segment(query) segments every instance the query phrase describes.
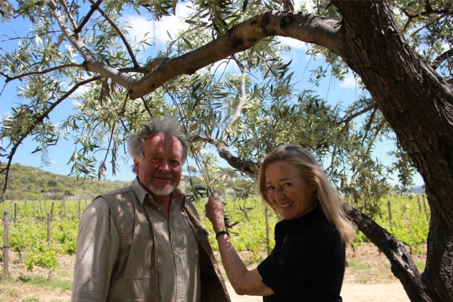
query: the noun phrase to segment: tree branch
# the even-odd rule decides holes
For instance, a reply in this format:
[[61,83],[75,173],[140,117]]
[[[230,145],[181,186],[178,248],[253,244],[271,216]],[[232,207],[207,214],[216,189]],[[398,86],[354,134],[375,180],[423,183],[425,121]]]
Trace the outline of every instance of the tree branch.
[[282,36],[291,37],[299,40],[324,46],[341,55],[343,47],[343,33],[338,21],[319,16],[297,12],[268,11],[257,15],[241,23],[234,27],[226,34],[197,49],[178,57],[172,58],[163,62],[147,75],[138,81],[130,84],[127,88],[131,88],[131,98],[135,99],[151,92],[155,90],[169,80],[179,75],[186,74],[192,74],[201,68],[221,60],[234,54],[250,48],[260,40],[266,37],[278,35]]
[[122,73],[116,69],[98,61],[95,56],[86,46],[76,33],[70,29],[65,25],[64,19],[61,15],[56,6],[54,0],[49,0],[48,5],[52,10],[57,21],[60,27],[73,47],[81,54],[85,61],[84,64],[87,70],[95,72],[101,75],[109,78],[120,85],[129,90],[137,80],[132,77]]
[[70,67],[77,67],[84,68],[84,66],[80,64],[64,64],[66,65],[55,66],[51,68],[45,70],[39,71],[30,72],[19,75],[12,77],[2,74],[3,75],[7,78],[5,81],[5,83],[7,83],[13,80],[20,79],[20,78],[32,75],[42,75],[53,71]]
[[213,145],[217,148],[219,156],[224,159],[228,162],[230,166],[242,172],[255,179],[258,177],[259,169],[259,164],[249,161],[245,161],[238,157],[232,155],[228,148],[225,144],[219,141],[212,138],[206,138],[198,136],[195,136],[191,142],[203,142],[208,143]]
[[453,49],[449,49],[449,50],[443,53],[435,59],[431,65],[431,66],[433,69],[437,69],[438,66],[444,61],[452,57],[453,57]]
[[369,106],[357,112],[338,122],[337,125],[343,124],[343,123],[345,124],[342,129],[342,131],[344,131],[352,120],[357,117],[367,112],[376,108],[377,108],[377,104],[376,103],[374,104]]
[[73,28],[76,28],[76,23],[73,18],[72,15],[72,14],[68,8],[66,4],[66,1],[64,0],[58,0],[63,7],[69,20],[71,21]]
[[346,214],[359,229],[361,231],[384,253],[391,263],[391,269],[394,275],[400,280],[408,295],[411,301],[432,301],[427,293],[427,289],[423,282],[422,283],[421,275],[412,259],[410,254],[402,243],[390,233],[376,223],[366,215],[346,204],[343,204],[343,208]]
[[81,23],[77,29],[74,25],[74,33],[78,34],[79,33],[80,33],[82,29],[86,24],[89,20],[94,12],[99,7],[103,0],[98,0],[94,5],[92,1],[90,1],[92,4],[90,11],[87,14],[83,19]]
[[6,192],[8,181],[10,168],[12,163],[12,160],[18,148],[25,138],[28,137],[37,126],[42,123],[45,118],[63,101],[67,98],[75,91],[79,88],[79,87],[99,79],[102,77],[98,76],[86,80],[76,84],[66,93],[60,98],[56,101],[44,112],[39,116],[35,120],[25,132],[21,136],[19,140],[14,144],[8,157],[8,162],[5,168],[1,169],[0,174],[6,171],[4,184],[2,190],[2,196]]
[[102,1],[98,0],[94,5],[92,0],[90,0],[90,3],[92,3],[103,17],[105,18],[114,29],[120,37],[124,44],[133,62],[134,67],[137,68],[140,66],[137,61],[132,49],[127,41],[126,37],[124,35],[121,31],[105,12],[100,8],[99,9],[99,5],[95,6]]
[[364,136],[363,136],[361,144],[363,145],[370,129],[372,124],[377,111],[377,106],[374,108],[373,109],[371,115],[368,122],[364,127],[365,131]]
[[242,109],[248,98],[246,91],[246,81],[248,70],[248,65],[244,65],[242,72],[241,83],[241,93],[240,95],[238,104],[232,117],[228,124],[222,132],[222,141],[226,143],[227,137],[227,132],[240,118],[242,111]]

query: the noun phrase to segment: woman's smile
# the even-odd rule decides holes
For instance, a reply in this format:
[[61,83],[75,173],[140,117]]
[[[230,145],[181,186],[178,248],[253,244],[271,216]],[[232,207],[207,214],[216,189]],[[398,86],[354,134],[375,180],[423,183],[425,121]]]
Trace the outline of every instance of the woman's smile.
[[314,186],[309,185],[300,175],[298,169],[293,165],[284,161],[272,162],[266,167],[265,176],[268,196],[271,201],[278,206],[279,213],[283,219],[290,220],[304,215],[316,207],[317,204],[314,195]]

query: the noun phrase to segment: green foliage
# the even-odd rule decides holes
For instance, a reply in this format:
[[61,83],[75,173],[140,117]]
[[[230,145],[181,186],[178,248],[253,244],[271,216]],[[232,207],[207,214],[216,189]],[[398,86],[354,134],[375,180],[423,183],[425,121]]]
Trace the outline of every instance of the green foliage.
[[[66,214],[61,217],[56,214],[51,223],[51,241],[47,243],[47,225],[46,220],[33,223],[33,203],[28,203],[19,208],[20,214],[16,223],[10,222],[9,244],[12,250],[19,253],[25,266],[31,271],[36,265],[49,269],[49,274],[54,271],[58,265],[56,258],[56,254],[73,254],[76,250],[76,244],[79,220],[79,204],[82,204],[81,211],[85,209],[85,204],[78,201],[68,201],[66,205]],[[230,229],[231,241],[238,252],[248,252],[249,256],[246,260],[250,263],[256,263],[262,260],[266,253],[274,247],[274,227],[278,220],[273,212],[269,210],[269,238],[267,243],[266,229],[265,206],[258,197],[244,199],[236,198],[228,198],[224,200],[227,214],[231,221],[238,222]],[[385,197],[381,203],[381,215],[376,218],[376,222],[406,244],[412,253],[421,253],[426,243],[429,223],[429,210],[424,203],[422,196],[403,195],[399,196]],[[212,225],[203,214],[206,200],[196,200],[196,206],[205,227],[211,234],[209,238],[210,243],[214,250],[219,249],[213,234]],[[369,240],[359,231],[354,242],[354,246]],[[390,222],[387,202],[390,199],[392,218]],[[2,205],[6,208],[11,207],[12,202],[6,202]],[[4,228],[0,228],[0,236],[3,237]],[[54,207],[59,211],[62,207]],[[359,266],[354,269],[363,269]]]
[[[157,59],[178,57],[201,47],[223,35],[240,23],[266,10],[292,9],[291,1],[214,1],[200,0],[187,2],[166,0],[146,1],[109,1],[101,3],[97,12],[90,16],[84,15],[93,7],[88,1],[57,2],[55,9],[46,2],[32,1],[4,2],[1,7],[1,21],[13,29],[16,22],[29,22],[29,31],[5,35],[0,53],[0,76],[17,87],[17,103],[3,119],[0,137],[5,144],[0,150],[1,161],[8,162],[25,137],[33,138],[37,147],[31,152],[40,154],[43,165],[49,164],[47,148],[71,136],[74,141],[74,151],[67,154],[74,176],[102,179],[107,169],[116,172],[121,152],[121,146],[130,133],[136,130],[150,117],[159,117],[165,114],[177,114],[193,144],[190,155],[197,157],[208,144],[217,147],[224,143],[239,159],[259,163],[265,153],[282,143],[293,143],[305,146],[322,160],[329,175],[338,185],[344,180],[345,190],[353,190],[355,195],[362,200],[379,199],[383,193],[378,189],[386,185],[387,171],[372,155],[375,144],[383,137],[392,136],[392,131],[372,100],[359,96],[349,107],[331,106],[312,91],[305,91],[292,71],[293,60],[287,58],[289,48],[274,37],[264,38],[250,48],[231,56],[224,63],[207,66],[202,70],[188,70],[186,75],[170,80],[151,94],[140,99],[130,100],[130,83],[148,74],[147,65]],[[422,1],[390,1],[394,15],[411,45],[419,50],[427,62],[436,63],[437,69],[445,78],[451,77],[451,61],[440,59],[451,43],[451,1],[435,1],[427,8]],[[151,49],[155,44],[151,30],[136,41],[124,37],[133,25],[125,16],[133,13],[140,18],[158,20],[174,14],[181,5],[187,10],[186,27],[171,36],[165,47]],[[309,72],[308,82],[315,88],[320,85],[320,80],[330,76],[344,81],[349,70],[344,62],[335,54],[323,47],[307,45],[307,54],[316,58],[323,54],[324,62]],[[66,19],[65,27],[76,32],[84,51],[89,51],[107,69],[128,78],[128,84],[86,68],[86,61],[58,24],[59,19]],[[303,1],[295,10],[319,14],[338,21],[343,17],[330,0]],[[77,189],[67,186],[63,192],[57,180],[23,188],[35,194],[54,191],[54,195],[78,194]],[[399,162],[387,172],[398,171],[404,186],[408,186],[414,172],[409,158],[398,154]],[[69,97],[74,103],[73,111],[63,116],[50,114]],[[212,171],[214,183],[206,186],[216,186],[216,171]],[[17,184],[11,184],[9,190],[17,190]],[[358,116],[362,117],[362,122],[352,122]],[[210,156],[219,152],[211,149]]]
[[[424,198],[419,195],[415,196],[409,195],[404,195],[388,199],[388,203],[383,202],[381,206],[383,214],[379,217],[377,217],[375,221],[390,232],[405,244],[410,249],[411,253],[415,253],[419,254],[423,252],[422,245],[427,243],[427,238],[429,230],[429,216],[430,218],[429,208],[425,203]],[[392,218],[390,221],[389,210],[391,213]]]
[[[376,217],[376,222],[386,229],[405,244],[409,249],[411,253],[418,254],[423,253],[423,248],[427,241],[429,222],[429,210],[423,206],[423,200],[421,196],[417,194],[417,198],[409,195],[402,196],[385,196],[381,201],[380,216]],[[258,197],[243,200],[228,199],[225,204],[226,212],[233,221],[237,221],[239,223],[230,230],[231,240],[235,248],[239,252],[246,251],[251,252],[251,259],[259,259],[266,250],[266,237],[265,206]],[[269,228],[270,226],[269,251],[274,245],[274,227],[278,220],[275,214],[269,210]],[[359,230],[352,245],[359,245],[363,242],[370,242]],[[213,235],[212,225],[206,217],[202,216],[202,220],[205,228]],[[197,209],[200,213],[204,213],[204,207],[205,201],[201,201],[196,204]],[[216,250],[218,247],[214,236],[209,236],[211,246]],[[391,202],[392,219],[390,228],[390,222],[387,203],[389,199]]]
[[[395,195],[393,196],[386,196],[381,199],[379,205],[379,214],[374,217],[375,222],[385,229],[407,246],[411,253],[415,254],[419,254],[423,253],[423,248],[426,243],[429,230],[429,224],[430,212],[423,195],[403,195],[399,196]],[[369,241],[363,233],[359,232],[355,238],[354,244],[358,244]]]

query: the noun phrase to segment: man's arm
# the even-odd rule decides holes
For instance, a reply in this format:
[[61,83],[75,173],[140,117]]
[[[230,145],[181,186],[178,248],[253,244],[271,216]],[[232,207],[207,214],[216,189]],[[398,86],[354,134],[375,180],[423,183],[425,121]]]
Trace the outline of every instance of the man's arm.
[[79,226],[79,233],[77,241],[76,257],[72,293],[72,301],[105,301],[108,295],[113,267],[115,263],[117,256],[119,244],[119,237],[113,221],[110,216],[107,202],[102,198],[97,198],[89,205],[85,211]]

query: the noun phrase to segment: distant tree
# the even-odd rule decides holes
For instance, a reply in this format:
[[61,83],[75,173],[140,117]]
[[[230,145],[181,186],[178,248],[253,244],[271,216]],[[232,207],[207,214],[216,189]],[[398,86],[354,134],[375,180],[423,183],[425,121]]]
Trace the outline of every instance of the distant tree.
[[188,173],[191,175],[196,175],[198,173],[198,169],[196,167],[192,166],[189,165],[187,168]]

